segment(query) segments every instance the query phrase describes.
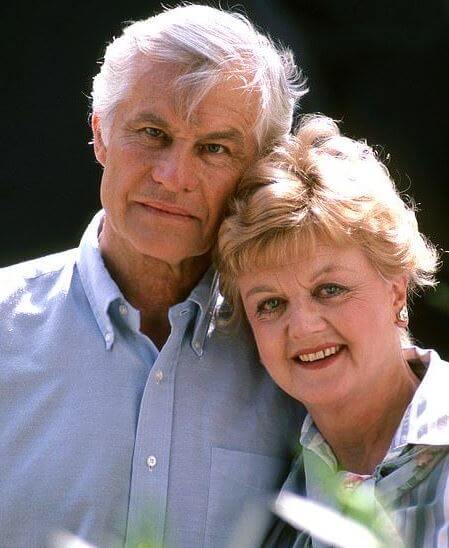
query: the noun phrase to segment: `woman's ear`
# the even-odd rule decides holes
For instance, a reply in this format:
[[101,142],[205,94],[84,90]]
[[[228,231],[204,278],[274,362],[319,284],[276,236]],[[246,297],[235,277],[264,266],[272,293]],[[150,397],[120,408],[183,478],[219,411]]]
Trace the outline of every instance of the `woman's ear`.
[[100,118],[98,114],[94,113],[92,117],[93,143],[95,156],[98,162],[104,167],[106,162],[107,150],[103,137]]
[[394,319],[394,323],[400,327],[407,327],[409,318],[408,319],[407,298],[408,280],[408,276],[404,274],[393,279],[391,283],[392,285],[392,307]]

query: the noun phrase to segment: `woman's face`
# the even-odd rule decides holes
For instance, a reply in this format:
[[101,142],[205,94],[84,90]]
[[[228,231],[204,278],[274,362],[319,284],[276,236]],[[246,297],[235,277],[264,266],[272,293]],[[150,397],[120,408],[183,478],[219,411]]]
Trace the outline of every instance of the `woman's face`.
[[276,383],[291,396],[309,406],[350,402],[354,398],[366,396],[374,386],[388,381],[389,374],[401,358],[400,340],[395,316],[406,300],[406,276],[389,281],[383,279],[360,248],[355,246],[338,247],[321,243],[308,255],[298,255],[286,264],[265,270],[244,273],[237,280],[245,310],[256,340],[261,360]]

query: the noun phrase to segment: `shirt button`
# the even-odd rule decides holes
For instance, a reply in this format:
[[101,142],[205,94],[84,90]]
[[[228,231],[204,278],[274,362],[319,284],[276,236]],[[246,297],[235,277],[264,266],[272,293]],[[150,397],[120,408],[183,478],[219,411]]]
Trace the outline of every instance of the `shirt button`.
[[110,332],[106,332],[105,337],[105,341],[108,343],[112,342],[113,338],[113,334]]
[[157,463],[157,460],[155,456],[154,455],[150,455],[147,459],[147,465],[149,470],[152,471],[155,467]]
[[157,370],[155,374],[155,379],[157,384],[158,384],[163,380],[164,376],[163,372],[161,370]]
[[128,311],[128,309],[126,305],[124,304],[120,304],[119,307],[119,313],[123,316],[127,315]]

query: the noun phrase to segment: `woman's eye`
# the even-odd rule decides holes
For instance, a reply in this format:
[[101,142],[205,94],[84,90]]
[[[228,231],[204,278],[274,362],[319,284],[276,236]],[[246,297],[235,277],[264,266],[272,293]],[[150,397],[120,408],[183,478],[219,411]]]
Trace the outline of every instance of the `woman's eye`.
[[340,295],[346,292],[347,288],[337,284],[325,284],[318,287],[314,292],[317,297],[322,298],[329,298]]
[[257,314],[259,315],[270,314],[278,311],[282,307],[283,303],[282,299],[276,298],[271,298],[263,301],[257,305]]

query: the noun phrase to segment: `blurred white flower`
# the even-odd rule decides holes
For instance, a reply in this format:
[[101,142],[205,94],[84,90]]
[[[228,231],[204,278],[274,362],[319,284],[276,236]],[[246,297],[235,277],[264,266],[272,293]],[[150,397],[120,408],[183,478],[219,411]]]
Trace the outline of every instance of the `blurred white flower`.
[[55,531],[51,536],[49,544],[49,548],[96,548],[95,546],[72,534],[66,531]]
[[274,504],[273,511],[286,522],[295,528],[307,532],[318,540],[340,548],[381,548],[382,545],[373,533],[366,527],[348,517],[342,515],[336,511],[300,496],[285,492],[280,494]]

